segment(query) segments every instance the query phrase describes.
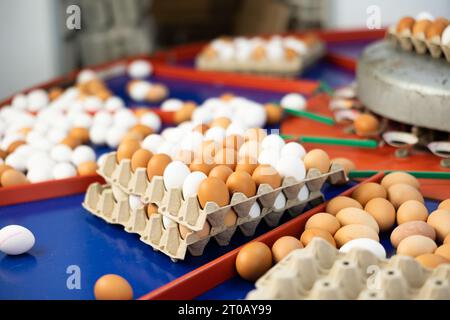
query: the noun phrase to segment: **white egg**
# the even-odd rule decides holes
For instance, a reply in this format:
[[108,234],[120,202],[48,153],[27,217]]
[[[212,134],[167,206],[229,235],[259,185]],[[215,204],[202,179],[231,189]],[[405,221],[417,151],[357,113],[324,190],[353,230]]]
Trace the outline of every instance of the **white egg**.
[[15,133],[11,133],[13,134],[7,134],[9,135],[5,136],[1,142],[0,148],[4,150],[7,150],[10,145],[11,144],[17,141],[21,141],[25,139],[24,135]]
[[52,171],[52,175],[54,179],[64,179],[73,177],[77,176],[77,171],[76,169],[71,163],[67,162],[61,162],[57,164],[56,164]]
[[138,196],[133,195],[129,195],[129,203],[130,209],[133,211],[137,211],[135,210],[141,209],[144,207],[144,203],[142,202],[140,197]]
[[271,149],[278,150],[278,152],[285,146],[285,142],[282,137],[278,134],[271,134],[267,136],[262,140],[261,145],[262,149]]
[[304,42],[297,38],[293,37],[286,37],[284,40],[284,45],[288,48],[293,50],[299,54],[302,55],[306,54],[308,52],[308,48],[306,44]]
[[88,146],[83,145],[75,148],[73,151],[71,159],[72,163],[76,165],[77,166],[85,162],[92,161],[96,161],[96,156],[95,152],[92,148]]
[[50,157],[54,160],[58,162],[66,162],[71,161],[72,155],[72,149],[68,146],[64,144],[58,144],[51,149],[50,153]]
[[252,218],[256,218],[260,216],[261,214],[261,209],[258,203],[256,201],[251,207],[249,212],[249,216]]
[[339,250],[340,252],[347,253],[351,251],[351,250],[355,248],[362,249],[366,250],[370,252],[380,259],[385,259],[386,257],[386,251],[382,245],[379,242],[372,239],[364,238],[357,238],[359,239],[354,239],[349,241],[342,246]]
[[284,57],[284,48],[280,46],[282,45],[271,43],[270,44],[266,46],[266,50],[268,59],[274,61],[278,61],[283,59]]
[[124,192],[120,188],[113,185],[112,184],[111,188],[113,195],[114,199],[117,201],[124,199],[128,197],[128,195]]
[[181,161],[173,161],[166,167],[163,174],[163,178],[166,189],[167,190],[175,188],[182,188],[184,182],[186,178],[190,172],[189,168]]
[[103,107],[103,101],[99,98],[95,96],[90,96],[86,98],[83,103],[83,107],[84,111],[93,113],[98,111],[102,109]]
[[94,117],[93,120],[93,125],[102,126],[106,127],[112,125],[113,121],[113,116],[108,111],[102,110],[98,112],[97,112]]
[[290,142],[288,143],[282,147],[280,156],[283,157],[294,157],[302,159],[306,155],[306,151],[301,144],[294,142]]
[[23,94],[19,94],[15,96],[14,97],[11,103],[12,107],[18,109],[23,110],[27,109],[27,97]]
[[120,143],[127,132],[127,128],[117,127],[112,127],[107,131],[106,138],[106,143],[109,147],[114,149],[117,148]]
[[253,141],[248,141],[243,144],[240,148],[238,154],[240,158],[246,157],[250,157],[256,160],[260,157],[259,156],[261,149],[260,145],[261,144],[256,141],[252,140]]
[[27,159],[26,164],[26,168],[27,170],[31,170],[33,168],[41,168],[39,167],[46,168],[52,168],[55,164],[55,162],[50,156],[47,152],[41,150],[36,152]]
[[423,20],[428,20],[433,21],[435,20],[434,16],[431,13],[424,11],[422,12],[421,12],[417,15],[415,19],[416,21]]
[[109,131],[107,126],[99,125],[95,125],[95,124],[90,128],[89,133],[89,137],[91,142],[96,145],[103,145],[106,143],[108,131]]
[[309,191],[308,187],[305,184],[300,190],[297,196],[297,199],[300,201],[304,201],[308,200],[310,192]]
[[18,147],[14,152],[15,153],[19,155],[23,158],[26,159],[32,155],[36,150],[34,147],[28,144],[26,144]]
[[177,143],[177,144],[183,139],[185,135],[183,131],[176,127],[172,127],[170,128],[166,128],[166,129],[162,131],[161,136],[166,140],[173,143]]
[[178,99],[175,99],[171,98],[173,99],[168,99],[161,104],[161,110],[166,111],[176,111],[180,110],[183,106],[184,102]]
[[92,70],[88,69],[84,69],[86,70],[82,70],[77,76],[77,83],[85,83],[87,82],[98,78],[96,72]]
[[10,225],[5,227],[0,230],[0,251],[1,251],[8,255],[18,255],[23,254],[27,252],[34,246],[35,242],[35,238],[32,232],[26,228],[22,226],[16,225]]
[[27,175],[27,179],[32,183],[37,183],[46,181],[54,179],[53,178],[52,169],[53,168],[49,166],[37,167],[38,166],[34,166],[28,170]]
[[[45,121],[38,121],[34,124],[33,129],[34,133],[38,133],[42,135],[45,135],[49,128],[49,124]],[[29,137],[32,132],[29,132],[27,136],[27,138]]]
[[272,149],[265,149],[264,151],[263,149],[259,155],[258,159],[257,159],[259,164],[271,165],[275,169],[279,160],[279,154],[278,150]]
[[157,153],[160,154],[165,154],[173,158],[176,156],[176,144],[172,142],[168,141],[164,141],[158,148]]
[[49,99],[46,90],[36,89],[27,94],[27,99],[28,103],[27,106],[27,110],[31,112],[36,112],[44,108],[48,105],[49,101]]
[[149,127],[153,129],[155,133],[156,132],[159,132],[161,128],[162,124],[160,117],[156,114],[152,112],[147,112],[149,113],[145,113],[139,120],[140,123]]
[[211,141],[209,140],[215,141],[221,143],[226,136],[226,131],[224,128],[220,127],[215,127],[208,129],[205,134],[205,141]]
[[49,141],[54,144],[61,142],[67,136],[67,132],[58,128],[52,128],[47,132],[46,136]]
[[111,96],[113,97],[109,97],[105,102],[104,108],[108,111],[110,112],[114,112],[120,109],[125,107],[125,103],[124,102],[121,98],[116,96]]
[[151,134],[144,139],[142,143],[142,148],[152,152],[154,154],[156,154],[157,151],[160,146],[164,141],[164,140],[160,135],[156,134]]
[[153,68],[150,62],[143,60],[134,60],[128,67],[128,74],[131,78],[136,79],[142,79],[150,76],[153,70]]
[[190,197],[197,196],[200,183],[208,177],[202,172],[197,171],[189,174],[184,181],[182,188],[183,196],[185,200],[189,198]]
[[277,164],[276,169],[281,176],[284,177],[292,177],[296,179],[297,181],[301,181],[305,178],[306,174],[306,170],[303,162],[300,158],[294,157],[281,157]]
[[239,121],[234,121],[227,127],[226,132],[226,136],[234,135],[238,135],[243,136],[245,133],[246,129],[244,125]]
[[166,229],[167,229],[172,226],[176,226],[177,224],[176,222],[168,217],[163,215],[162,218],[163,227]]
[[195,152],[199,150],[201,148],[203,141],[203,136],[200,132],[196,131],[192,131],[187,134],[186,135],[181,141],[180,148],[182,150],[186,150]]
[[34,148],[35,148],[42,151],[49,152],[51,149],[55,144],[48,140],[49,139],[44,138],[37,141],[33,144]]
[[103,166],[105,163],[108,156],[108,154],[106,153],[104,154],[102,154],[97,160],[97,164],[99,168],[103,167]]
[[196,125],[201,124],[206,124],[210,123],[213,119],[214,116],[212,111],[206,108],[196,108],[193,113],[191,118],[192,122],[196,124]]
[[117,127],[122,127],[128,129],[134,126],[138,122],[137,118],[133,112],[131,110],[127,109],[121,109],[115,113],[113,118],[114,120],[114,126]]
[[283,108],[301,111],[306,109],[306,100],[302,95],[295,93],[292,93],[285,95],[282,99],[280,103]]
[[450,25],[446,27],[441,35],[441,43],[446,46],[450,46]]
[[19,154],[15,152],[6,157],[5,162],[5,164],[19,171],[20,171],[24,172],[26,169],[26,158]]
[[92,117],[89,114],[85,113],[79,113],[74,117],[73,122],[73,126],[76,127],[90,128],[92,125],[93,121]]
[[136,80],[129,86],[129,94],[132,99],[136,101],[144,101],[146,98],[150,90],[152,85],[149,82]]
[[276,198],[273,206],[276,211],[279,211],[284,209],[286,205],[286,198],[283,193],[280,193]]

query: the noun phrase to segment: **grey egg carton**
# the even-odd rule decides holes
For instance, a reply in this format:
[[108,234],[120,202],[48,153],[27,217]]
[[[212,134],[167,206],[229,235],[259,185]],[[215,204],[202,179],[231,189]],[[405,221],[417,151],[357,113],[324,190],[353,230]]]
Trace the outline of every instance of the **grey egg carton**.
[[[162,214],[194,231],[200,231],[207,220],[213,228],[221,228],[224,224],[224,218],[230,209],[234,210],[241,221],[251,220],[249,213],[253,204],[258,201],[263,211],[268,210],[273,211],[274,202],[279,194],[283,193],[287,201],[285,210],[294,208],[295,213],[305,202],[297,198],[299,191],[306,185],[309,191],[309,201],[320,197],[320,190],[327,179],[331,184],[341,184],[348,181],[343,169],[338,164],[333,164],[328,173],[322,174],[316,169],[308,170],[306,178],[300,182],[290,177],[284,178],[281,187],[273,189],[268,185],[260,185],[255,196],[248,198],[242,193],[234,193],[228,206],[219,207],[216,203],[210,202],[206,203],[205,208],[201,208],[196,196],[183,200],[182,189],[165,189],[162,177],[154,176],[152,181],[148,181],[145,168],[138,169],[132,173],[130,160],[126,159],[117,164],[115,152],[108,154],[103,165],[99,168],[98,172],[110,185],[120,188],[125,194],[131,194],[141,197],[144,203],[155,203]],[[275,220],[274,224],[279,223]]]
[[389,259],[380,259],[368,251],[356,248],[347,253],[340,252],[326,241],[320,238],[314,238],[306,248],[295,250],[273,267],[256,282],[256,289],[249,292],[246,298],[250,300],[273,299],[359,299],[364,300],[397,299],[450,299],[450,264],[443,264],[434,269],[423,268],[414,258],[403,256],[394,256]]
[[415,52],[418,54],[423,55],[430,54],[433,58],[438,59],[444,57],[450,63],[450,46],[441,43],[440,39],[432,39],[431,41],[422,39],[418,39],[409,33],[398,34],[394,29],[390,28],[386,33],[386,37],[393,45],[402,49],[406,51]]

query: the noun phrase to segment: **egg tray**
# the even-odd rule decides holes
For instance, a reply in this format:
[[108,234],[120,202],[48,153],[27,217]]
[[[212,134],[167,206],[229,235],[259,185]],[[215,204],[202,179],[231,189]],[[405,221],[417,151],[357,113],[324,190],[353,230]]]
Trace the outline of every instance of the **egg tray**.
[[365,250],[356,248],[347,253],[340,252],[326,241],[320,238],[314,238],[306,248],[295,250],[264,274],[255,284],[256,288],[247,294],[246,300],[270,300],[281,299],[286,300],[321,299],[343,299],[350,300],[357,299],[366,300],[405,299],[450,299],[450,264],[443,264],[434,269],[428,269],[423,267],[413,258],[405,256],[394,256],[389,259],[380,259],[370,252]]
[[234,193],[228,206],[219,207],[216,203],[210,202],[206,203],[205,208],[201,209],[197,197],[183,198],[181,189],[165,189],[162,177],[155,176],[150,183],[147,177],[145,168],[138,169],[132,173],[130,160],[124,158],[118,165],[116,161],[116,155],[114,152],[109,154],[98,172],[112,186],[120,188],[123,193],[140,196],[143,202],[156,204],[162,214],[194,231],[200,231],[207,220],[212,227],[220,227],[224,225],[224,217],[232,208],[242,221],[251,220],[249,213],[253,204],[258,200],[262,210],[267,209],[271,210],[278,195],[282,192],[287,201],[285,210],[302,205],[304,201],[299,200],[297,196],[302,187],[307,186],[311,197],[320,194],[320,190],[327,179],[332,184],[340,184],[347,181],[344,171],[338,164],[333,164],[328,173],[322,174],[316,169],[309,169],[305,179],[299,182],[290,177],[283,179],[281,187],[274,189],[267,185],[260,185],[255,196],[249,198],[241,193]]
[[321,191],[310,193],[308,199],[303,201],[297,201],[295,207],[287,203],[285,208],[278,210],[263,208],[260,215],[254,218],[250,217],[238,218],[235,226],[227,227],[225,225],[211,226],[209,237],[201,239],[194,232],[187,235],[186,239],[182,239],[176,221],[165,230],[162,220],[163,214],[152,215],[148,220],[144,207],[131,211],[129,204],[129,196],[121,192],[117,192],[117,187],[95,183],[88,188],[83,205],[86,210],[112,224],[118,224],[123,226],[128,233],[136,233],[141,236],[140,240],[167,255],[174,261],[184,260],[188,249],[192,256],[201,256],[211,237],[215,239],[220,246],[227,246],[238,227],[245,236],[253,236],[259,223],[263,220],[271,227],[277,226],[285,211],[294,217],[300,215],[307,204],[316,205],[325,201]]
[[389,29],[386,34],[386,38],[396,47],[399,47],[404,50],[412,52],[413,51],[421,55],[430,54],[433,58],[438,59],[444,57],[450,64],[450,46],[439,43],[433,41],[418,39],[411,35],[399,34],[394,31],[396,30]]

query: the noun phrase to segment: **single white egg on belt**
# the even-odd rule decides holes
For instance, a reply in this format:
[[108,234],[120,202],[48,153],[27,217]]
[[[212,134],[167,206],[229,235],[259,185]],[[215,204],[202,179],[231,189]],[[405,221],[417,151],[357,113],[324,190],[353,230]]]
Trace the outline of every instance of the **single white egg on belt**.
[[310,192],[309,191],[308,187],[305,184],[300,190],[297,196],[297,199],[300,201],[304,201],[308,200]]
[[71,161],[72,153],[72,149],[68,146],[64,144],[58,144],[51,149],[50,154],[51,158],[56,161],[59,162],[66,162]]
[[33,166],[32,168],[28,170],[27,175],[27,179],[32,183],[37,183],[47,181],[53,179],[52,167],[50,166],[45,166],[41,167]]
[[81,84],[81,83],[85,83],[87,82],[98,78],[96,72],[92,70],[88,69],[84,69],[86,70],[82,70],[77,76],[77,82]]
[[22,110],[25,110],[27,107],[27,97],[23,94],[19,94],[15,96],[14,97],[11,103],[12,107],[15,108]]
[[150,76],[153,70],[153,68],[150,62],[143,60],[134,60],[128,67],[128,74],[131,78],[136,79],[142,79]]
[[120,109],[125,107],[125,103],[124,102],[121,98],[116,96],[112,96],[107,99],[104,106],[106,110],[110,112],[114,112]]
[[146,150],[150,151],[154,154],[156,154],[160,145],[164,142],[164,140],[161,135],[155,134],[151,134],[144,139],[142,143],[142,148],[146,149]]
[[26,228],[22,226],[16,225],[10,225],[5,227],[0,230],[0,251],[1,251],[8,255],[18,255],[23,254],[27,252],[34,246],[35,242],[35,238],[32,232]]
[[195,152],[201,148],[203,141],[203,136],[200,132],[196,131],[192,131],[187,134],[186,135],[181,141],[181,142],[180,146],[181,150],[186,150]]
[[209,141],[210,140],[215,141],[221,143],[226,136],[226,131],[224,128],[217,126],[218,127],[214,127],[207,130],[205,134],[205,141]]
[[189,168],[181,161],[172,161],[165,169],[163,175],[163,180],[167,191],[168,190],[174,188],[182,188],[184,182],[186,178],[190,172]]
[[262,149],[271,149],[278,150],[278,152],[285,146],[285,142],[282,137],[278,134],[271,134],[267,136],[262,140],[261,145]]
[[306,155],[306,151],[303,147],[303,146],[298,143],[294,142],[290,142],[288,143],[282,147],[280,156],[283,157],[296,157],[302,159]]
[[258,203],[256,201],[251,207],[249,212],[249,216],[252,218],[256,218],[260,216],[261,214],[261,209]]
[[156,132],[159,132],[161,128],[162,124],[161,120],[159,116],[153,112],[147,112],[149,113],[145,113],[139,120],[140,123],[149,127],[153,129],[155,133]]
[[126,128],[116,127],[114,126],[107,131],[106,138],[106,144],[111,148],[117,148],[120,143],[125,135],[127,131],[127,129]]
[[99,125],[94,125],[90,128],[89,133],[89,137],[91,142],[96,145],[104,145],[106,142],[107,138],[108,128],[107,126]]
[[376,256],[380,259],[385,259],[386,257],[386,251],[382,245],[379,242],[372,239],[364,238],[361,238],[357,239],[351,240],[344,244],[339,250],[340,252],[347,253],[351,251],[351,250],[355,248],[367,250]]
[[130,195],[129,198],[129,203],[130,209],[133,211],[137,211],[135,210],[141,209],[144,207],[144,203],[142,202],[140,197],[135,195]]
[[300,158],[294,157],[281,157],[277,164],[276,169],[281,176],[284,177],[292,177],[296,179],[297,181],[301,181],[305,178],[306,174],[306,170],[303,162]]
[[182,187],[183,197],[186,201],[189,197],[197,196],[200,183],[208,177],[202,172],[196,171],[189,174],[184,181],[184,182]]
[[183,104],[183,103],[181,100],[177,99],[168,99],[162,103],[161,106],[161,110],[166,111],[177,111],[182,108]]
[[90,96],[85,99],[83,103],[83,107],[86,112],[96,112],[102,109],[103,107],[103,101],[99,98],[94,96]]
[[258,160],[259,165],[260,164],[269,165],[276,169],[279,159],[279,151],[275,149],[265,149],[264,151],[263,149],[259,155]]
[[286,205],[286,198],[283,193],[281,193],[276,197],[273,207],[274,205],[274,209],[277,211],[284,209]]
[[77,176],[77,171],[76,169],[71,163],[67,162],[61,162],[57,164],[56,164],[52,171],[52,175],[54,179],[64,179],[73,177]]
[[290,109],[294,110],[301,111],[306,109],[306,100],[302,95],[295,93],[291,93],[286,95],[282,98],[282,99],[280,103],[282,107],[286,109]]
[[129,87],[129,94],[132,99],[136,101],[144,101],[146,98],[150,90],[152,85],[149,82],[136,80]]
[[82,163],[90,161],[96,161],[96,156],[95,152],[92,148],[88,146],[83,145],[77,147],[73,150],[71,162],[77,166],[81,164]]

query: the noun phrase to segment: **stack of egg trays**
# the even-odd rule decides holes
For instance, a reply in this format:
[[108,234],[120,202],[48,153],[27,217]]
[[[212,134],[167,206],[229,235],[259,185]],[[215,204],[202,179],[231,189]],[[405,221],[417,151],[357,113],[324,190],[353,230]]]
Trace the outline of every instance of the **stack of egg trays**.
[[[142,168],[132,171],[130,160],[126,159],[117,164],[116,159],[116,153],[112,152],[106,156],[105,160],[98,172],[110,186],[105,188],[98,185],[93,185],[88,189],[84,205],[87,210],[109,222],[123,225],[127,231],[137,233],[141,236],[141,240],[154,248],[170,256],[173,260],[184,259],[187,249],[194,256],[202,255],[205,248],[211,237],[215,238],[219,245],[228,245],[238,226],[245,236],[252,236],[263,218],[269,226],[277,226],[285,211],[294,217],[300,214],[308,203],[315,204],[323,202],[323,196],[320,190],[327,179],[331,184],[341,184],[347,181],[344,171],[339,165],[333,165],[329,173],[322,174],[316,169],[309,170],[306,179],[300,182],[290,178],[284,178],[281,188],[273,189],[268,185],[260,185],[255,196],[248,198],[242,193],[234,193],[229,205],[220,208],[214,203],[210,202],[206,204],[205,209],[201,209],[197,197],[183,199],[181,189],[175,189],[166,190],[162,177],[156,176],[149,182],[146,173],[146,169]],[[130,210],[128,199],[129,195],[139,196],[145,203],[152,203],[158,206],[158,211],[161,215],[147,219],[144,209],[138,209],[135,215]],[[206,221],[212,226],[209,237],[205,239],[198,239],[195,233],[189,235],[183,240],[178,231],[178,223],[194,231],[198,231],[202,229]],[[239,215],[236,225],[229,227],[224,226],[224,217],[231,208]],[[273,209],[275,200],[282,191],[287,200],[284,208],[277,210]],[[249,212],[251,207],[257,200],[261,207],[261,214],[257,217],[250,217]],[[165,216],[177,223],[165,230],[162,224],[161,216]],[[310,192],[308,198],[303,200],[298,199],[299,191],[306,186]]]
[[413,258],[405,256],[394,256],[389,259],[380,259],[370,252],[362,249],[356,248],[347,253],[340,252],[326,241],[320,238],[314,238],[306,248],[295,250],[264,274],[255,284],[256,288],[247,294],[246,300],[305,299],[357,299],[366,300],[405,299],[450,299],[450,264],[443,264],[434,269],[428,269],[423,267]]
[[428,53],[434,58],[438,59],[444,56],[449,63],[450,61],[450,46],[442,44],[440,40],[438,41],[432,41],[419,39],[415,37],[411,34],[400,34],[396,32],[395,28],[389,28],[386,34],[386,38],[395,46],[399,46],[401,48],[406,51],[414,51],[419,54],[424,55]]

